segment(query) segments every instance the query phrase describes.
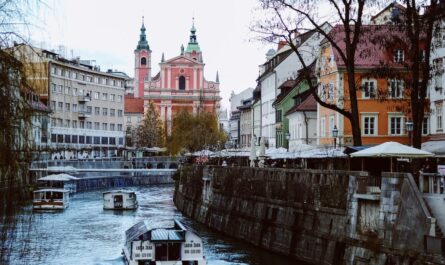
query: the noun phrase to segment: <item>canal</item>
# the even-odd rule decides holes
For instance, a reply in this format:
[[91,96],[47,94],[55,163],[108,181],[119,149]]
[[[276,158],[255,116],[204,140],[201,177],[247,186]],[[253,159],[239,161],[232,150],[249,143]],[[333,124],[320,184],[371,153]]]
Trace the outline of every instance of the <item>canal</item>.
[[128,188],[137,192],[140,207],[138,210],[125,212],[115,211],[106,211],[102,209],[102,191],[97,191],[78,193],[71,198],[70,207],[63,212],[52,213],[48,212],[33,212],[30,206],[25,208],[15,216],[16,227],[9,235],[5,250],[11,264],[92,264],[96,265],[115,264],[124,264],[122,259],[121,252],[124,241],[124,231],[142,219],[151,219],[155,222],[177,218],[194,230],[202,237],[205,245],[204,253],[209,265],[245,264],[258,265],[282,264],[287,265],[300,263],[237,241],[211,230],[188,218],[183,216],[175,207],[172,200],[174,189],[174,185],[162,185],[160,186],[140,187]]

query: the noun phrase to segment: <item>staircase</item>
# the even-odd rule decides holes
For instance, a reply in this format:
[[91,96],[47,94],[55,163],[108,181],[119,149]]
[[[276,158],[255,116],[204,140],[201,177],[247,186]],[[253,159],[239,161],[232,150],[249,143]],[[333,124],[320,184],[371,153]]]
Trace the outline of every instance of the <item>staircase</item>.
[[425,197],[424,199],[426,206],[432,217],[436,219],[435,231],[436,237],[444,238],[444,234],[441,229],[439,225],[438,226],[438,221],[433,212],[427,200],[425,200]]

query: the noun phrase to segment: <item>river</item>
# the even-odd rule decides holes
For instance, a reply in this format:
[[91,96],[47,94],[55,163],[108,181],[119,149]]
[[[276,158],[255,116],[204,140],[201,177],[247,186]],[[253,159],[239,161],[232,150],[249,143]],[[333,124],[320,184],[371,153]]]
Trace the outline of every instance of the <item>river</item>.
[[63,212],[33,212],[30,206],[25,208],[15,216],[16,226],[8,238],[6,253],[10,264],[29,264],[36,265],[43,264],[47,265],[56,264],[92,264],[96,265],[123,264],[121,252],[124,241],[124,231],[140,220],[148,218],[156,222],[177,218],[194,230],[202,237],[204,244],[204,253],[209,265],[245,264],[258,265],[282,264],[287,265],[299,263],[280,256],[237,241],[205,227],[181,214],[175,207],[172,200],[174,189],[172,185],[156,186],[127,188],[137,192],[140,207],[135,211],[108,211],[102,209],[102,191],[97,191],[77,193],[71,198],[70,207]]

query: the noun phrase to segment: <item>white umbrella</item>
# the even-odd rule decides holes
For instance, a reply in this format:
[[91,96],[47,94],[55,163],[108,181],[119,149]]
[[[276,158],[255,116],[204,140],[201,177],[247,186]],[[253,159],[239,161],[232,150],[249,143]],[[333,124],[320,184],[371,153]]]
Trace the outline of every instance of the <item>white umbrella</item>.
[[385,143],[372,147],[353,153],[349,156],[354,157],[399,157],[418,158],[431,157],[435,155],[432,153],[411,147],[395,142],[385,142]]

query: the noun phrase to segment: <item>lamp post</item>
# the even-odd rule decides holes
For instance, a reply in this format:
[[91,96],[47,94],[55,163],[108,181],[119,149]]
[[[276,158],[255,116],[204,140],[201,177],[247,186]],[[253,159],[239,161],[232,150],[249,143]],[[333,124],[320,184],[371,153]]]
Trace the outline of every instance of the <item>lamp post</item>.
[[288,132],[286,132],[285,137],[287,141],[287,152],[289,152],[289,145],[290,133]]
[[412,121],[408,121],[404,124],[406,125],[407,132],[408,130],[409,141],[409,145],[412,146],[412,138],[411,134],[412,136],[413,127],[413,123]]
[[338,135],[338,130],[335,124],[332,131],[332,135],[334,139],[334,149],[336,149],[336,143]]

